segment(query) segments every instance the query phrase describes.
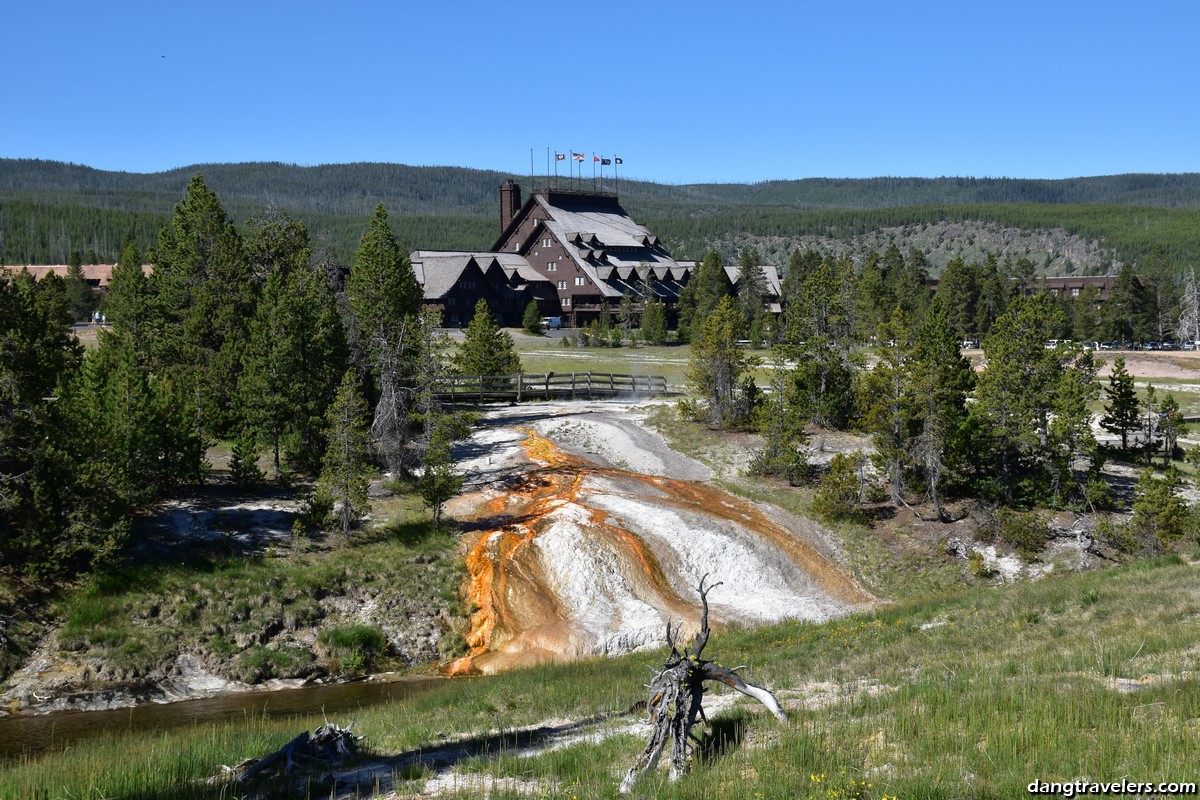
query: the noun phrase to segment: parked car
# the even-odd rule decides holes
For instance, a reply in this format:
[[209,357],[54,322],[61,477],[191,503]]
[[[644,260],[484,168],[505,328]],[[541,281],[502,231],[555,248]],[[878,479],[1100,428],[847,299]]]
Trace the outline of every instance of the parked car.
[[563,327],[562,317],[558,316],[548,316],[543,318],[543,327],[550,330],[557,330]]

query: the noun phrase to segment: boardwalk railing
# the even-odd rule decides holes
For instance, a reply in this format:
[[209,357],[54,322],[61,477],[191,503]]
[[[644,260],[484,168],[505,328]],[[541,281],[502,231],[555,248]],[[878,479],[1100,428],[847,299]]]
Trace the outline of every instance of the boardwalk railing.
[[468,402],[568,399],[586,399],[602,397],[659,395],[670,393],[665,376],[616,374],[591,372],[571,373],[552,373],[545,374],[532,374],[493,376],[482,375],[450,376],[435,383],[435,392],[444,400]]

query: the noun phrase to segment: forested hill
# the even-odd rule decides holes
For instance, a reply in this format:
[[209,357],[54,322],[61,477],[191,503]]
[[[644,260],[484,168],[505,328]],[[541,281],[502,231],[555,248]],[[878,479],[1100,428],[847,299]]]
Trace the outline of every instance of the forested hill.
[[[1060,180],[933,178],[810,179],[742,184],[670,185],[622,179],[618,194],[632,215],[658,233],[679,258],[699,258],[711,247],[730,255],[746,244],[758,247],[775,263],[784,263],[793,246],[812,246],[854,253],[875,249],[880,241],[924,250],[935,272],[953,255],[997,254],[1030,259],[1044,272],[1107,271],[1118,261],[1137,261],[1162,244],[1178,266],[1200,263],[1200,174],[1106,176]],[[152,248],[192,175],[200,172],[232,217],[240,221],[268,207],[285,211],[306,224],[318,244],[328,247],[338,259],[349,259],[372,210],[379,203],[386,205],[398,236],[415,247],[481,249],[490,245],[498,230],[498,184],[511,177],[528,189],[530,176],[455,167],[418,167],[395,164],[365,163],[305,167],[276,163],[202,164],[151,174],[103,171],[84,166],[42,160],[0,159],[0,263],[65,263],[73,250],[111,262],[124,238],[133,236],[143,253]],[[571,180],[560,175],[557,185],[568,188]],[[610,174],[602,188],[617,189]],[[590,177],[579,188],[593,188]]]
[[[424,167],[378,163],[337,164],[306,167],[276,163],[200,164],[149,174],[103,171],[84,166],[43,160],[0,159],[0,196],[55,196],[66,202],[143,211],[169,211],[190,177],[199,171],[227,206],[274,204],[283,207],[343,215],[369,214],[377,202],[384,202],[393,214],[452,215],[493,215],[497,209],[497,184],[510,177],[527,186],[530,176],[456,167]],[[623,200],[665,211],[675,204],[695,210],[747,205],[816,209],[859,209],[913,206],[1011,203],[1140,205],[1163,207],[1200,207],[1200,174],[1135,174],[1051,180],[995,178],[908,178],[882,177],[862,179],[814,178],[743,183],[674,185],[624,180],[618,185]],[[615,188],[611,170],[605,180],[605,189]],[[590,176],[580,183],[583,188],[593,187]],[[565,187],[571,180],[560,175],[558,184]],[[547,179],[539,174],[533,180],[541,185]]]

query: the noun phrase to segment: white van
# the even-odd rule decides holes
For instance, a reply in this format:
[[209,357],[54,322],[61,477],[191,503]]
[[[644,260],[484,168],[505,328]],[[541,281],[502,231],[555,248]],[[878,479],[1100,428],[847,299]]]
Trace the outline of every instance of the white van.
[[543,318],[543,325],[545,329],[554,330],[560,329],[563,327],[562,318],[558,316],[549,316]]

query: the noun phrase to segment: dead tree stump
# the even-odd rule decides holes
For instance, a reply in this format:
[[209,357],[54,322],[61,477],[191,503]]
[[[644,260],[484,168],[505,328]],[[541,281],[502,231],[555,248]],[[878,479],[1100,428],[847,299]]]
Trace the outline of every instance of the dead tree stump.
[[671,745],[670,780],[678,780],[685,772],[694,740],[690,732],[700,718],[707,722],[702,706],[706,680],[718,681],[761,702],[780,721],[786,721],[786,715],[773,694],[767,689],[747,682],[736,673],[739,668],[730,669],[700,658],[709,637],[707,594],[721,583],[705,587],[706,575],[699,586],[702,608],[700,627],[687,654],[678,651],[675,639],[680,629],[668,623],[666,636],[671,652],[663,668],[648,686],[647,710],[652,730],[650,741],[627,773],[620,786],[620,794],[629,794],[638,778],[654,770],[668,741]]
[[279,749],[258,758],[248,759],[232,767],[224,766],[220,781],[231,781],[241,784],[289,775],[297,771],[308,772],[324,770],[340,766],[355,755],[361,738],[350,732],[354,722],[344,728],[327,721],[311,734],[305,731]]

